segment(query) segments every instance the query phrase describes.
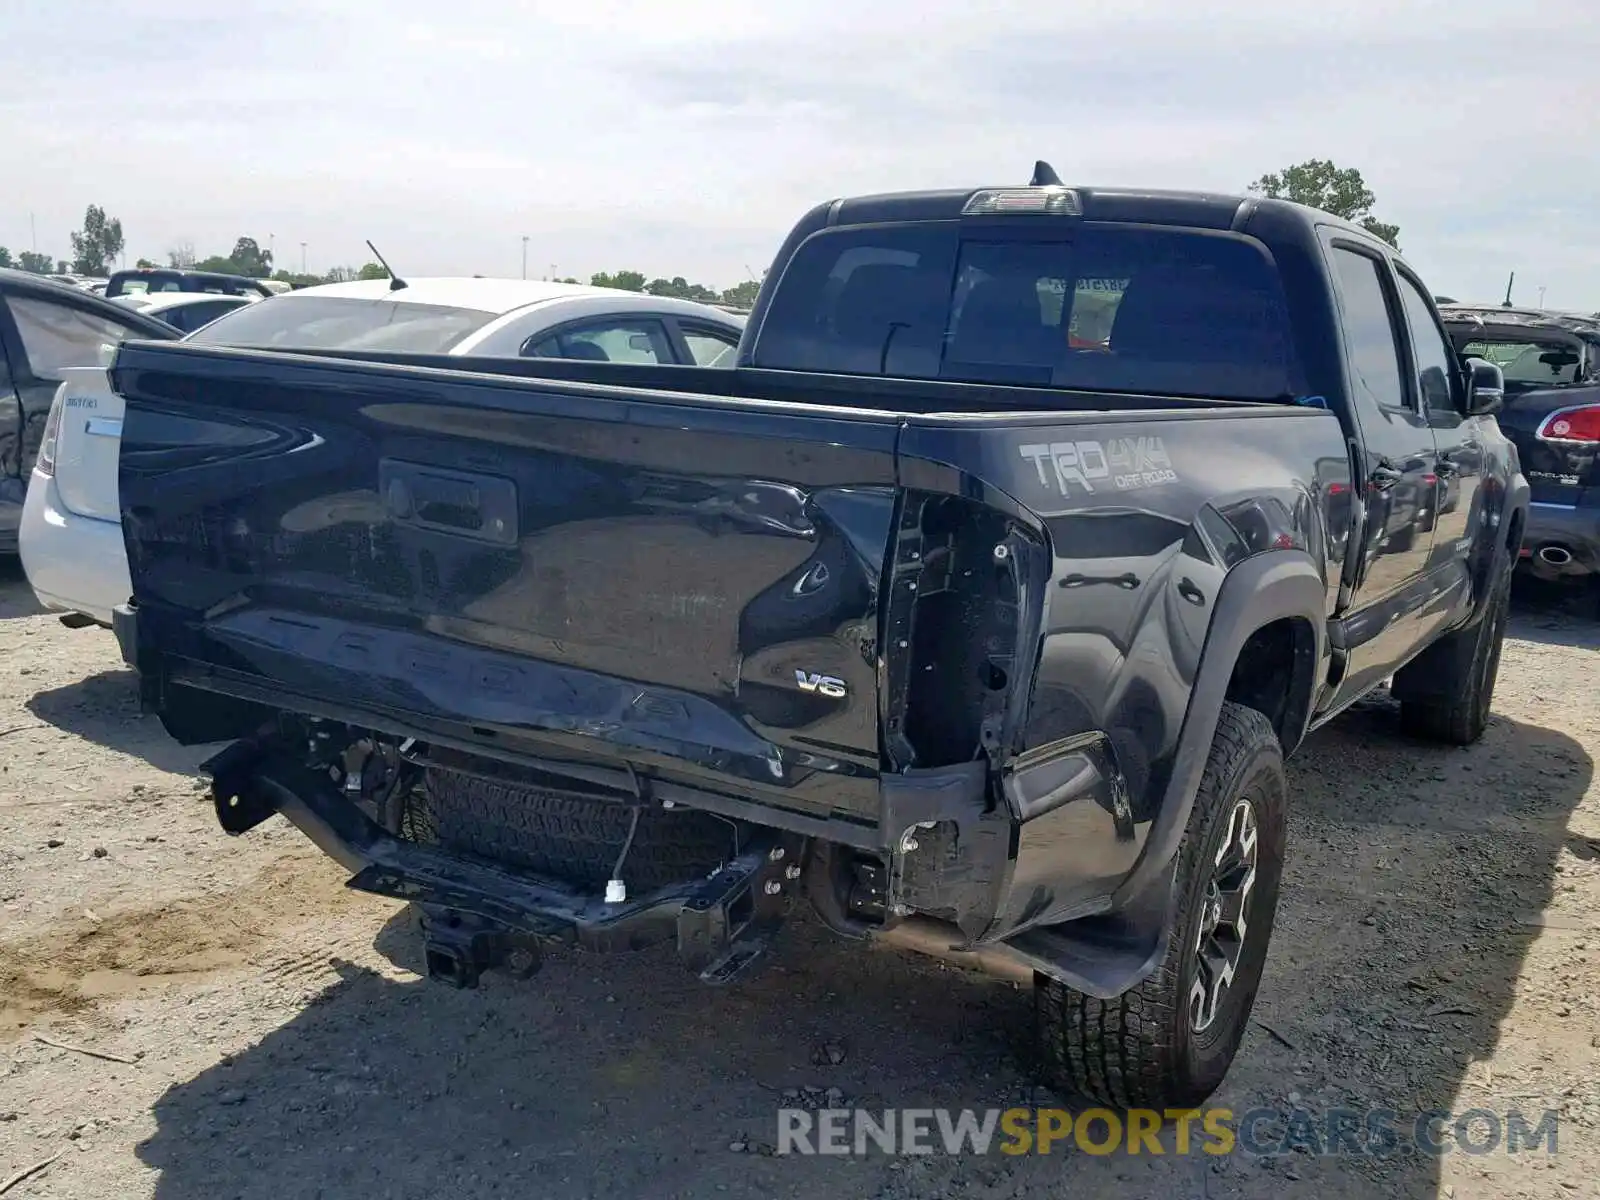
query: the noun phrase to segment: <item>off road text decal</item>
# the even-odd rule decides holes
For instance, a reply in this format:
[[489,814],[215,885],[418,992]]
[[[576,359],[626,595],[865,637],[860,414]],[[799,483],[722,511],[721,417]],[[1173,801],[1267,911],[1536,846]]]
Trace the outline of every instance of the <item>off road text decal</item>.
[[1107,441],[1078,441],[1026,444],[1019,447],[1020,455],[1034,464],[1041,486],[1055,486],[1062,496],[1070,496],[1074,485],[1086,493],[1095,493],[1097,483],[1121,490],[1158,486],[1179,481],[1161,437],[1143,435],[1131,438],[1118,438]]

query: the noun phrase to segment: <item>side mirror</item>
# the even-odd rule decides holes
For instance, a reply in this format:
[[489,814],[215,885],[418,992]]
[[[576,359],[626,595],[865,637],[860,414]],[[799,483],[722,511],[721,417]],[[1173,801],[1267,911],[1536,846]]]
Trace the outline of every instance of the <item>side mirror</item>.
[[1474,357],[1466,360],[1469,374],[1465,411],[1466,416],[1488,415],[1499,412],[1503,406],[1505,383],[1502,369],[1487,360]]

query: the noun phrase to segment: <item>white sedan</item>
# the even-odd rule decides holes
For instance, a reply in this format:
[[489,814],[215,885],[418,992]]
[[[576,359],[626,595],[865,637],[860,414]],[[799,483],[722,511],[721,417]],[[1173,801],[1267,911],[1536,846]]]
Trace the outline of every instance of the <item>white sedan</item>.
[[[544,357],[679,366],[732,366],[745,318],[696,302],[602,288],[535,281],[470,278],[422,278],[394,287],[388,279],[316,286],[248,303],[202,326],[184,340],[197,343],[270,348],[422,353],[455,356]],[[123,401],[108,388],[101,347],[85,345],[81,367],[63,370],[28,488],[18,539],[24,570],[39,601],[70,625],[109,624],[112,606],[126,601],[131,591],[120,522],[118,470]]]
[[252,294],[232,295],[198,292],[132,292],[113,298],[111,302],[157,318],[182,333],[190,333],[233,310],[258,301],[260,296]]

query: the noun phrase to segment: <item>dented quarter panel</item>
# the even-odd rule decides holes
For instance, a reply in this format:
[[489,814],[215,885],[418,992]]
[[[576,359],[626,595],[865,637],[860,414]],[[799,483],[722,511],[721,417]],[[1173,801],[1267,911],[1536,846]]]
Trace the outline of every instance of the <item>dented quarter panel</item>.
[[944,467],[940,485],[952,491],[1000,490],[1037,521],[1051,552],[1027,718],[1009,733],[1013,758],[1006,800],[1023,820],[1010,889],[1011,909],[997,914],[987,938],[1107,909],[1115,889],[1137,863],[1167,797],[1176,753],[1222,583],[1230,570],[1255,555],[1287,550],[1309,554],[1326,582],[1323,610],[1303,615],[1323,620],[1334,612],[1349,529],[1349,467],[1339,423],[1325,410],[1262,406],[1206,412],[987,416],[981,426],[965,418],[911,418],[901,445],[903,469],[926,484],[938,474],[927,466],[908,472],[906,459]]

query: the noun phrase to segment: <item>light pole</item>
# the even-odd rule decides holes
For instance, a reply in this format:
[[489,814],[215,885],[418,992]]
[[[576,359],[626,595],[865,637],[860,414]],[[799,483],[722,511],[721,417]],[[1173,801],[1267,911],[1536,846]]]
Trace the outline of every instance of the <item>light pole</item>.
[[1544,299],[1546,288],[1541,286],[1538,290],[1539,292],[1539,302],[1538,306],[1541,311],[1544,309]]
[[521,279],[526,280],[527,276],[527,257],[528,253],[529,237],[525,235],[521,238],[522,250]]
[[301,254],[301,275],[307,274],[307,265],[306,250],[307,244],[304,240],[300,242]]
[[269,232],[269,252],[268,256],[269,262],[275,262],[275,234]]

